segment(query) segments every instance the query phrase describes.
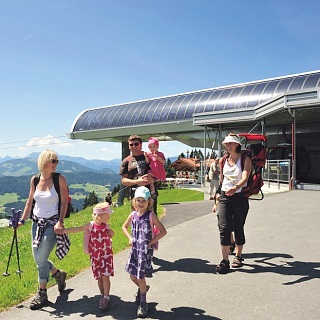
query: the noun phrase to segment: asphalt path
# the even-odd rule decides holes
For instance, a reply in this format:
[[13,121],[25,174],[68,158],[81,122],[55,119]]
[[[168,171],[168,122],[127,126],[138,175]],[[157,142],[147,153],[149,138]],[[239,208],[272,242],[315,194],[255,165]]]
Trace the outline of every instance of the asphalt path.
[[[212,201],[189,202],[165,205],[166,213],[162,220],[169,233],[160,241],[159,250],[155,255],[153,276],[147,279],[150,287],[147,297],[150,311],[147,319],[180,320],[249,319],[276,319],[283,320],[320,319],[319,297],[320,279],[320,256],[319,252],[320,240],[319,234],[320,218],[319,210],[320,204],[319,191],[294,190],[294,191],[266,195],[264,201],[250,201],[250,209],[246,224],[246,243],[243,254],[244,266],[240,269],[233,269],[226,275],[217,274],[215,268],[221,259],[216,215],[211,212]],[[115,256],[115,276],[111,278],[112,283],[109,310],[104,311],[97,308],[99,298],[97,285],[89,268],[73,278],[68,279],[66,291],[59,296],[57,286],[48,289],[49,305],[40,310],[34,311],[29,310],[30,299],[0,314],[0,319],[11,320],[26,319],[30,320],[69,319],[94,319],[98,318],[123,320],[136,319],[137,305],[134,301],[135,288],[124,269],[130,250],[124,250]]]

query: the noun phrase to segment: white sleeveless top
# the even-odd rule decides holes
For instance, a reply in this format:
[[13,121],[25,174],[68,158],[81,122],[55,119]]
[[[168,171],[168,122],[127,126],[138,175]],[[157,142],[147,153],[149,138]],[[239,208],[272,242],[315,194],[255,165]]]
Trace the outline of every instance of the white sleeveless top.
[[[242,176],[241,161],[241,156],[240,158],[234,166],[230,166],[228,162],[228,159],[226,159],[223,169],[223,179],[222,186],[221,190],[225,192],[226,191],[233,187],[241,180]],[[237,193],[241,192],[241,188],[235,193]]]
[[34,195],[35,203],[34,209],[33,210],[33,214],[39,218],[46,218],[46,219],[58,214],[58,209],[59,197],[53,185],[51,190],[47,191],[40,191],[36,188]]

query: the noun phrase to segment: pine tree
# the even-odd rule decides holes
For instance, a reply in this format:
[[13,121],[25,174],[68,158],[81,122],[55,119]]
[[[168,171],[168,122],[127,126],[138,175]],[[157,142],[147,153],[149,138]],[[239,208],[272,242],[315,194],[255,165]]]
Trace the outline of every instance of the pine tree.
[[98,197],[95,193],[94,191],[93,191],[89,193],[88,197],[86,196],[84,201],[83,208],[84,209],[89,206],[92,206],[98,203],[99,202]]

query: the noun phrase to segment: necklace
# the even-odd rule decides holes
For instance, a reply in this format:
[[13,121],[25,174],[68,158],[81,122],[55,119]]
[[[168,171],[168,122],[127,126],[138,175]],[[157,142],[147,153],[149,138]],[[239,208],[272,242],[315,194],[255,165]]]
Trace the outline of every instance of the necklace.
[[40,178],[41,180],[46,181],[50,180],[52,177],[53,176],[51,176],[47,178],[43,177],[42,173],[40,176]]

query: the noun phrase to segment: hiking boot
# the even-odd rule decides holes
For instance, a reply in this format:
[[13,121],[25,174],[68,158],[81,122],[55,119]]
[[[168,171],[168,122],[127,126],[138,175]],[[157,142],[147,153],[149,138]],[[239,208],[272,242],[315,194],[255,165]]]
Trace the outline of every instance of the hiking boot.
[[151,193],[151,197],[153,200],[157,199],[157,194],[155,193]]
[[56,282],[58,285],[58,289],[61,294],[64,290],[66,286],[66,282],[65,281],[67,273],[65,271],[59,270],[52,276],[56,281]]
[[32,310],[36,310],[40,309],[45,306],[48,302],[47,291],[46,289],[39,289],[39,290],[36,295],[32,301],[30,305],[30,309]]
[[137,312],[137,316],[140,318],[145,318],[148,314],[148,304],[146,302],[142,302],[139,306]]
[[[140,289],[138,289],[136,294],[135,295],[135,301],[138,303],[140,303]],[[149,284],[148,286],[147,284],[147,291],[145,292],[148,292],[150,288]]]
[[102,309],[107,309],[108,307],[109,302],[109,298],[108,297],[104,297],[104,296],[100,298],[99,304],[99,308]]

